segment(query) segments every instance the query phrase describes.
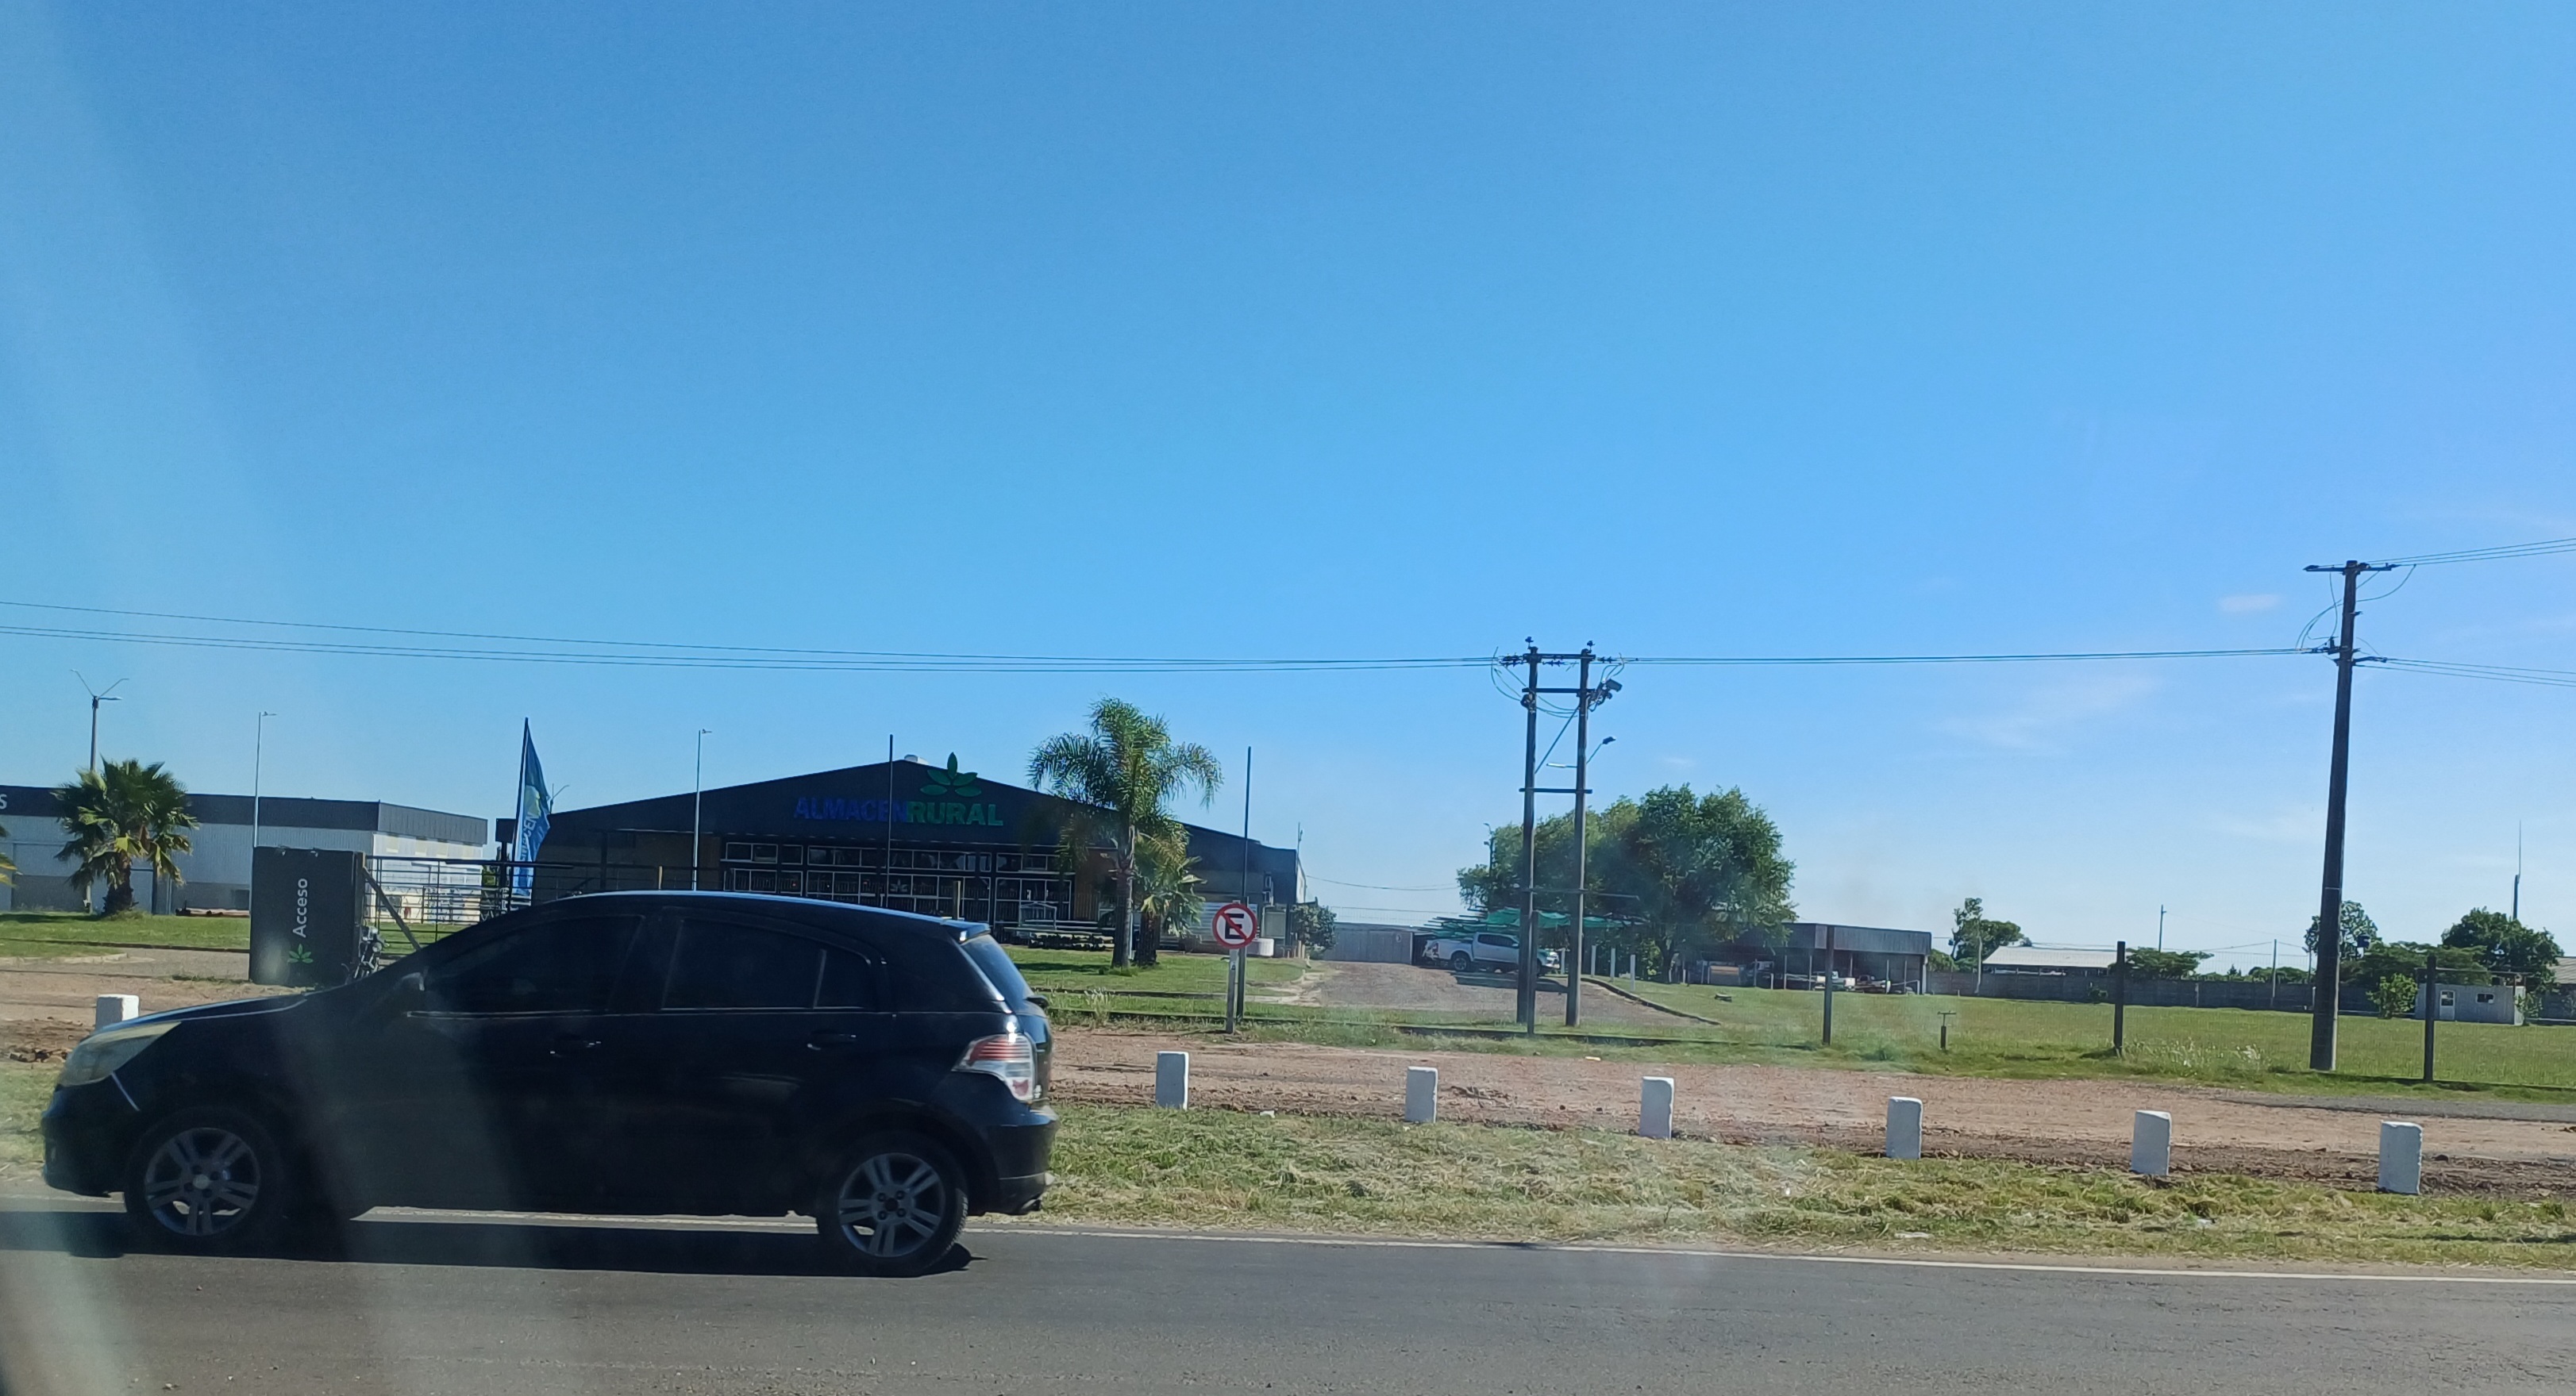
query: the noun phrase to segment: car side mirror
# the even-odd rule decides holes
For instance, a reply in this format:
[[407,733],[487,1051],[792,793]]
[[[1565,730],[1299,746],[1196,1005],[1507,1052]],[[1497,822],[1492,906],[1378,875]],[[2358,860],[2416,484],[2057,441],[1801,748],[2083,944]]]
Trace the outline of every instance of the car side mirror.
[[401,975],[396,981],[387,1001],[396,1011],[413,1011],[426,1002],[425,976],[417,970]]

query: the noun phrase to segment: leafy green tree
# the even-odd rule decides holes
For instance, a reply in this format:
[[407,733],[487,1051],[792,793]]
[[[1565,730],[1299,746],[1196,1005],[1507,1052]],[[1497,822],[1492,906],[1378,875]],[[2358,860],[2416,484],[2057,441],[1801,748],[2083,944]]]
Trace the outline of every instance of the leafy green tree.
[[1956,962],[1980,964],[1993,949],[2008,945],[2030,943],[2018,923],[1986,917],[1981,898],[1968,897],[1953,914],[1954,924],[1951,954]]
[[2370,992],[2370,999],[2380,1016],[2385,1019],[2400,1017],[2411,1013],[2418,994],[2418,984],[2415,979],[2397,975],[2385,975],[2376,980]]
[[[1736,941],[1747,935],[1769,940],[1797,914],[1790,896],[1795,864],[1783,854],[1781,836],[1772,819],[1737,788],[1701,795],[1680,784],[1621,799],[1591,815],[1586,830],[1587,921],[1601,917],[1588,939],[1656,964],[1668,963],[1674,953]],[[1522,858],[1519,825],[1515,823],[1490,830],[1486,860],[1457,874],[1462,898],[1478,913],[1519,908]],[[1535,832],[1542,913],[1569,914],[1574,858],[1573,818],[1563,813],[1540,821]],[[1542,945],[1563,945],[1566,937],[1552,932],[1542,936]]]
[[1330,951],[1336,938],[1337,915],[1331,908],[1318,903],[1295,903],[1288,909],[1289,927],[1292,939],[1316,952]]
[[1785,857],[1777,825],[1738,788],[1696,796],[1687,784],[1658,788],[1633,801],[1622,799],[1604,811],[1603,890],[1625,895],[1610,909],[1634,923],[1625,929],[1629,947],[1655,963],[1669,963],[1673,955],[1753,938],[1769,940],[1797,916],[1790,895],[1795,863]]
[[84,899],[101,883],[107,888],[103,914],[114,916],[134,909],[133,872],[138,861],[170,884],[181,879],[174,857],[193,848],[187,831],[199,823],[187,809],[185,788],[159,764],[125,759],[88,771],[51,792],[64,812],[63,822],[70,834],[60,855],[75,864],[70,880],[73,891]]
[[2477,907],[2466,914],[2442,935],[2442,946],[2476,951],[2488,969],[2522,983],[2552,984],[2562,949],[2547,932],[2524,925],[2506,914]]
[[2153,980],[2188,979],[2197,974],[2200,965],[2209,955],[2204,952],[2172,951],[2133,947],[2128,952],[2129,971],[2134,977]]
[[2357,982],[2368,984],[2392,975],[2420,978],[2428,951],[2434,956],[2437,972],[2444,984],[2491,984],[2495,977],[2478,950],[2464,947],[2433,947],[2421,943],[2381,941],[2363,952],[2351,975]]
[[[2342,980],[2350,981],[2358,978],[2361,955],[2381,939],[2378,928],[2359,903],[2347,900],[2340,904],[2339,919],[2341,936],[2339,959]],[[2305,948],[2312,957],[2320,950],[2319,919],[2313,915],[2304,937]]]
[[1091,708],[1087,731],[1061,734],[1044,742],[1031,757],[1029,772],[1033,786],[1073,802],[1078,807],[1064,834],[1066,848],[1076,850],[1107,842],[1118,877],[1117,930],[1112,937],[1114,967],[1157,960],[1157,944],[1136,934],[1136,884],[1140,838],[1181,842],[1185,832],[1164,806],[1193,788],[1205,805],[1223,782],[1222,766],[1208,749],[1196,743],[1174,743],[1165,721],[1117,698],[1103,698]]

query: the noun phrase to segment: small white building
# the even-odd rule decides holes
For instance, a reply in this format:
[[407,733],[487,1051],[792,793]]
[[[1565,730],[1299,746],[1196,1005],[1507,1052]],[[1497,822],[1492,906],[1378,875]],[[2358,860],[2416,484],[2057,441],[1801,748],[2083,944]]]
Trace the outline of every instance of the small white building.
[[[258,846],[346,850],[381,856],[476,859],[491,857],[489,822],[481,818],[381,802],[275,797],[254,801],[250,796],[191,793],[188,807],[200,824],[188,832],[194,849],[176,859],[182,879],[166,888],[143,867],[135,870],[136,905],[162,914],[190,910],[247,910],[255,816]],[[93,888],[86,908],[69,886],[70,865],[58,856],[67,835],[50,788],[0,784],[0,845],[18,866],[15,886],[0,885],[0,910],[93,910],[104,898],[104,888]]]
[[[2519,1007],[2519,994],[2514,986],[2506,984],[2468,985],[2441,983],[2434,986],[2439,995],[2438,1020],[2520,1025],[2523,1020]],[[2419,986],[2410,1015],[2419,1022],[2425,1015],[2425,991]]]

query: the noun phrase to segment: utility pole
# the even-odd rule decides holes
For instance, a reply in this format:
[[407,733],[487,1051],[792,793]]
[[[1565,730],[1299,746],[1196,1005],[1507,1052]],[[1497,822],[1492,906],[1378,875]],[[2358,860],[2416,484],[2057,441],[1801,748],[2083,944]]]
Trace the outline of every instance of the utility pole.
[[2113,1022],[2112,1045],[2115,1055],[2124,1052],[2125,1036],[2125,1009],[2127,1005],[2128,973],[2128,955],[2125,941],[2116,942],[2113,972]]
[[693,779],[693,801],[690,881],[690,891],[699,891],[700,869],[702,861],[703,737],[711,733],[711,729],[700,728],[696,735],[696,752]]
[[91,688],[85,676],[74,670],[75,676],[81,680],[90,702],[90,731],[88,769],[94,775],[97,769],[99,719],[100,707],[105,701],[122,701],[113,696],[114,690],[128,680],[121,678],[108,686],[104,691]]
[[1586,903],[1585,892],[1588,874],[1588,851],[1586,840],[1589,747],[1588,718],[1594,701],[1591,680],[1594,651],[1588,642],[1580,653],[1578,676],[1577,740],[1574,791],[1573,834],[1575,845],[1573,892],[1565,996],[1565,1022],[1568,1027],[1580,1026],[1580,959]]
[[1525,653],[1526,683],[1522,700],[1526,713],[1524,804],[1520,933],[1520,969],[1516,989],[1516,1019],[1528,1033],[1535,1033],[1536,1005],[1535,970],[1536,966],[1537,898],[1535,856],[1535,802],[1538,755],[1536,743],[1539,709],[1539,672],[1543,657],[1532,642]]
[[2333,729],[2316,960],[2312,994],[2311,1070],[2332,1071],[2336,1068],[2341,946],[2340,908],[2344,899],[2344,856],[2349,738],[2359,578],[2365,573],[2390,569],[2350,559],[2339,566],[2308,566],[2306,571],[2340,573],[2343,580],[2340,633],[2334,649],[2337,665],[2337,696]]
[[[1542,653],[1532,642],[1523,654],[1508,662],[1524,669],[1525,746],[1519,974],[1515,1020],[1529,1033],[1535,1033],[1539,966],[1535,796],[1543,792],[1575,796],[1575,885],[1573,891],[1573,935],[1568,956],[1567,1021],[1570,1027],[1579,1023],[1579,990],[1586,867],[1584,837],[1589,756],[1588,719],[1589,710],[1619,692],[1622,685],[1615,678],[1593,685],[1593,666],[1603,660],[1589,644],[1575,653]],[[1540,758],[1537,739],[1541,695],[1568,695],[1575,698],[1578,738],[1573,787],[1537,787]],[[1578,664],[1578,683],[1571,688],[1541,686],[1540,673],[1543,664]]]
[[2166,917],[2166,907],[2160,904],[2156,946],[2157,950],[2162,953],[2164,947],[2164,929]]
[[2435,948],[2428,947],[2425,956],[2423,1009],[2424,1023],[2423,1083],[2432,1084],[2435,1079],[2435,1029],[2438,1016],[2439,986]]
[[2523,826],[2518,820],[2517,827],[2517,855],[2516,872],[2513,878],[2510,919],[2519,926],[2519,892],[2523,874]]
[[[1254,748],[1247,744],[1239,885],[1239,899],[1252,906],[1249,879],[1251,841],[1248,833],[1252,799],[1252,779]],[[1238,948],[1229,952],[1226,997],[1226,1032],[1231,1035],[1236,1031],[1244,1000],[1245,968],[1244,950]],[[1266,902],[1256,916],[1267,911]]]

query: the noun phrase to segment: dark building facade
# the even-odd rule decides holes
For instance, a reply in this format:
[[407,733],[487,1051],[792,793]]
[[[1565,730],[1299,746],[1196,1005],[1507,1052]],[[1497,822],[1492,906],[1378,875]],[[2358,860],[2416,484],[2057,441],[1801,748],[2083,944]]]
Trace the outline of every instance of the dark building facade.
[[[953,755],[944,767],[903,759],[729,787],[555,813],[549,824],[539,863],[602,870],[601,885],[688,885],[693,869],[701,888],[807,896],[982,921],[998,926],[1088,924],[1109,905],[1099,885],[1111,865],[1104,847],[1088,851],[1079,874],[1063,868],[1058,850],[1083,809],[1069,801],[958,769]],[[1214,829],[1184,824],[1203,897],[1213,902],[1241,899],[1260,905],[1305,900],[1299,855]],[[506,848],[513,834],[505,820],[499,837]],[[693,803],[700,836],[692,849]],[[561,879],[541,872],[540,889]]]

